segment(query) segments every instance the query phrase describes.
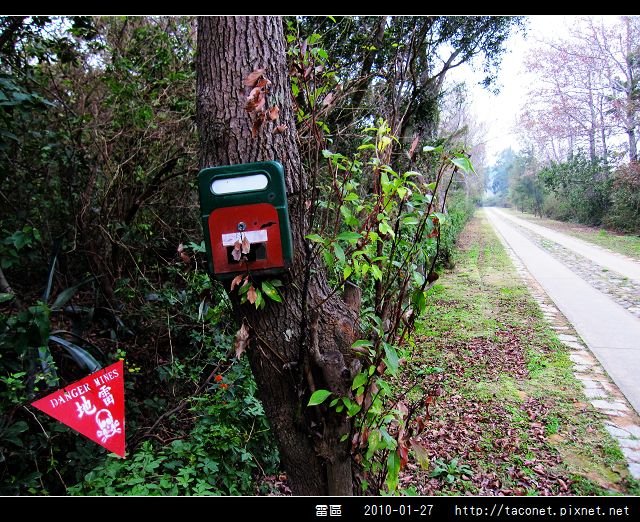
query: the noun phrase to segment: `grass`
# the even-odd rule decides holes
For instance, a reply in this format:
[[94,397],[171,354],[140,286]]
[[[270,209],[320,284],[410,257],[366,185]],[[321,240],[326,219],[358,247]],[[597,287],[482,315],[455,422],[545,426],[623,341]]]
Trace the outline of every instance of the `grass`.
[[[634,487],[617,444],[604,429],[601,418],[581,392],[582,387],[573,376],[567,350],[544,320],[539,308],[518,276],[509,258],[483,214],[479,212],[461,236],[453,270],[446,273],[430,291],[430,307],[418,330],[419,342],[409,367],[439,367],[445,370],[440,375],[442,392],[431,412],[433,425],[429,442],[436,458],[443,454],[473,469],[471,480],[439,481],[436,477],[424,478],[424,494],[582,494],[597,495],[629,493]],[[444,438],[443,433],[456,433],[455,437]]]
[[640,260],[640,236],[636,235],[627,235],[600,228],[543,218],[539,218],[531,214],[527,213],[516,212],[512,210],[511,213],[518,217],[549,228],[578,238],[603,247],[615,252],[623,254],[635,259]]

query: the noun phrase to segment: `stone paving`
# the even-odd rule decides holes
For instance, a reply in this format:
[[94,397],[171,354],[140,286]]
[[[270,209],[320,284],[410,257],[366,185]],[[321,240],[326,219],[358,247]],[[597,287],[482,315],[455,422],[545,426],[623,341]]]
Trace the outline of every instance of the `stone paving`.
[[539,246],[547,251],[554,257],[560,261],[592,286],[608,296],[640,319],[640,281],[634,281],[613,271],[604,268],[591,260],[536,233],[525,227],[512,223],[522,234]]
[[[617,440],[621,450],[627,461],[630,474],[636,479],[640,479],[640,418],[627,401],[616,385],[610,379],[596,358],[589,350],[562,313],[558,310],[539,284],[531,275],[503,238],[499,235],[501,241],[520,275],[528,287],[544,316],[556,332],[560,341],[570,350],[570,357],[574,364],[573,369],[574,376],[581,382],[584,388],[583,392],[594,408],[605,416],[605,428],[612,437]],[[618,303],[620,299],[628,304],[625,308],[640,318],[640,287],[636,284],[628,284],[620,292],[615,288],[621,276],[603,272],[601,267],[563,247],[554,243],[544,247],[573,270],[585,275],[588,282],[596,281],[606,290],[601,290],[614,298]],[[553,243],[520,226],[520,231],[541,246],[541,241]]]

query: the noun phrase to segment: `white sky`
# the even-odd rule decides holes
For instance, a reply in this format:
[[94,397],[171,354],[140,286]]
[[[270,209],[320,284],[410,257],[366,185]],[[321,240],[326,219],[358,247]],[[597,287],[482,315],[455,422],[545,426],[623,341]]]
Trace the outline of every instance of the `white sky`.
[[[478,120],[485,122],[488,133],[486,141],[487,159],[490,163],[500,151],[510,146],[515,150],[519,149],[518,138],[515,131],[516,118],[526,100],[527,93],[536,79],[534,75],[527,72],[523,62],[525,56],[530,49],[539,46],[540,40],[566,37],[575,16],[544,15],[529,16],[526,36],[519,32],[510,36],[506,44],[507,50],[503,57],[496,84],[500,89],[500,94],[494,95],[477,84],[483,77],[481,69],[475,73],[469,65],[464,65],[453,71],[448,80],[466,80],[472,111],[476,115]],[[615,19],[614,15],[601,18]]]

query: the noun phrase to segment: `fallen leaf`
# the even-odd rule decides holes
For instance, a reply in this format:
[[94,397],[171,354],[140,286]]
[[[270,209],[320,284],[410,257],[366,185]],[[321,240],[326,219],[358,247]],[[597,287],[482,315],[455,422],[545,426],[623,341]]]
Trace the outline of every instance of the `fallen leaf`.
[[247,300],[252,304],[256,303],[257,297],[257,293],[252,284],[248,289],[247,294]]
[[266,69],[262,68],[261,69],[257,69],[252,72],[245,78],[244,82],[245,86],[250,87],[254,87],[260,78],[264,75]]
[[272,121],[274,121],[278,119],[280,110],[278,106],[274,106],[269,109],[267,114],[269,119]]
[[251,245],[247,237],[243,236],[241,248],[242,254],[249,254]]
[[249,330],[246,324],[244,322],[241,327],[236,334],[235,341],[235,356],[239,359],[246,349],[249,339]]

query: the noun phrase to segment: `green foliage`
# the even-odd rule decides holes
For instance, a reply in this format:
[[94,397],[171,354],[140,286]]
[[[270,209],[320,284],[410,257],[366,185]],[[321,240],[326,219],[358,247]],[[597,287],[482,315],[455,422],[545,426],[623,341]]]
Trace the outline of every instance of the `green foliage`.
[[460,463],[458,458],[453,458],[451,461],[447,462],[443,459],[439,458],[434,461],[434,468],[429,477],[439,478],[448,484],[452,484],[457,480],[464,475],[469,476],[473,475],[473,470],[468,465]]
[[[0,312],[0,396],[0,494],[58,494],[64,491],[64,485],[59,478],[62,472],[73,480],[77,480],[76,470],[88,465],[94,465],[101,452],[87,451],[87,442],[79,439],[67,428],[45,415],[36,416],[27,404],[52,386],[59,386],[60,379],[73,375],[68,368],[68,351],[54,352],[50,347],[50,341],[56,336],[51,335],[51,309],[42,302],[11,314]],[[75,356],[91,357],[82,347],[74,346]]]
[[611,207],[604,219],[606,225],[619,230],[636,234],[640,234],[640,164],[636,163],[632,163],[622,167],[616,171],[612,182],[611,203]]
[[88,473],[80,483],[68,489],[70,494],[83,495],[248,495],[256,493],[255,480],[259,475],[276,472],[278,464],[277,449],[270,434],[262,406],[256,396],[256,388],[247,362],[239,362],[231,367],[223,378],[215,379],[204,396],[191,398],[189,412],[195,419],[193,426],[182,438],[162,445],[146,440],[124,460],[111,457]]
[[395,138],[384,119],[366,129],[367,135],[352,158],[326,149],[321,152],[327,163],[319,189],[323,195],[314,211],[316,225],[306,237],[313,254],[323,260],[336,287],[349,283],[362,289],[362,308],[360,314],[360,339],[352,345],[362,369],[355,375],[349,395],[336,396],[328,389],[317,389],[309,399],[308,406],[332,409],[352,422],[352,432],[343,435],[343,440],[350,439],[364,478],[360,485],[364,493],[397,492],[399,473],[406,465],[409,451],[413,446],[408,434],[422,419],[424,404],[415,405],[410,411],[396,383],[412,342],[413,322],[426,311],[428,285],[439,258],[452,252],[455,239],[472,211],[474,204],[460,190],[449,205],[445,204],[449,189],[463,172],[473,176],[473,168],[467,157],[455,151],[446,153],[443,146],[425,146],[422,151],[430,157],[427,175],[414,170],[397,173],[388,162]]
[[447,215],[445,223],[441,229],[440,246],[438,257],[438,262],[449,269],[452,266],[454,253],[457,239],[464,227],[475,211],[476,205],[474,201],[463,193],[454,193],[451,197],[450,201],[447,207]]
[[608,166],[601,160],[591,161],[582,154],[578,154],[564,163],[553,163],[540,171],[539,176],[545,187],[556,195],[559,200],[567,204],[563,207],[569,214],[566,218],[587,224],[596,225],[601,223],[608,210],[611,187],[611,180]]
[[[196,166],[194,30],[192,18],[133,17],[0,17],[3,44],[0,48],[0,165],[3,177],[0,193],[0,266],[15,294],[0,293],[0,494],[60,494],[85,491],[84,478],[90,471],[87,493],[111,491],[170,493],[254,493],[256,476],[275,469],[278,460],[247,364],[232,364],[230,305],[221,287],[210,282],[206,272],[203,245],[184,239],[202,237],[193,182]],[[29,402],[117,358],[126,358],[127,444],[132,460],[105,459],[105,450],[28,406]],[[256,290],[272,301],[279,300],[278,281],[264,281]],[[152,481],[161,470],[169,485]],[[213,381],[212,369],[222,380]]]

